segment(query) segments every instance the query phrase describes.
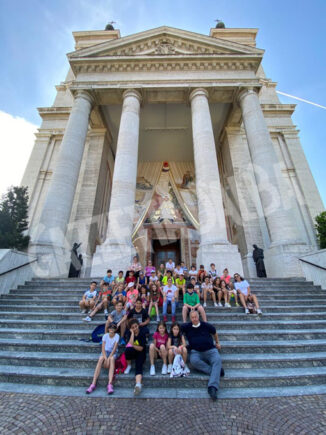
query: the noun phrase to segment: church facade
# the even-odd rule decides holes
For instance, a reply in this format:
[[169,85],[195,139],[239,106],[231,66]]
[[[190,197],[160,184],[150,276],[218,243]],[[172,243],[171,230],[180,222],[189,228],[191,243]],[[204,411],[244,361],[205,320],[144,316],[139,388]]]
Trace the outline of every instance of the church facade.
[[143,265],[150,259],[157,266],[169,258],[207,267],[214,261],[219,272],[228,266],[230,273],[239,272],[250,277],[256,275],[251,246],[255,244],[264,249],[266,270],[269,277],[289,277],[303,275],[298,257],[317,248],[313,220],[324,208],[299,141],[298,131],[291,118],[296,106],[289,104],[281,104],[276,93],[276,84],[265,75],[262,65],[264,51],[256,47],[257,29],[212,28],[208,36],[164,26],[121,38],[118,30],[74,32],[75,51],[68,54],[70,67],[65,81],[58,86],[54,105],[38,110],[43,121],[21,184],[29,187],[30,252],[39,256],[39,276],[68,276],[71,246],[77,241],[84,256],[83,276],[101,277],[107,268],[127,270],[133,255],[137,254]]

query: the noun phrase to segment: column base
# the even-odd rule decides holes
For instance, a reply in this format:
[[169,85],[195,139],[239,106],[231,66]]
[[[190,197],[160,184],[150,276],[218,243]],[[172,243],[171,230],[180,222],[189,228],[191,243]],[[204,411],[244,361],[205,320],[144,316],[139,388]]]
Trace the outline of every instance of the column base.
[[312,251],[312,247],[304,244],[271,244],[270,248],[264,251],[265,261],[265,266],[267,274],[267,277],[275,278],[279,277],[283,278],[298,277],[304,277],[304,273],[299,260],[300,256]]
[[32,255],[37,256],[38,261],[34,263],[33,268],[36,277],[43,278],[55,278],[59,277],[63,278],[67,278],[69,273],[70,263],[71,262],[70,257],[71,254],[69,250],[61,247],[57,247],[50,244],[35,244],[31,243],[28,249],[28,253]]
[[108,244],[104,243],[104,244],[97,247],[96,251],[93,256],[93,259],[91,271],[91,277],[101,277],[105,275],[107,269],[111,269],[115,277],[118,274],[119,270],[123,270],[124,274],[128,269],[132,262],[132,257],[137,254],[134,246],[130,245],[114,243]]
[[222,275],[223,270],[228,267],[229,273],[232,277],[236,272],[243,276],[243,268],[240,254],[238,250],[237,246],[230,244],[211,244],[207,245],[200,246],[197,252],[197,268],[203,263],[205,270],[209,269],[211,263],[214,263],[219,274]]

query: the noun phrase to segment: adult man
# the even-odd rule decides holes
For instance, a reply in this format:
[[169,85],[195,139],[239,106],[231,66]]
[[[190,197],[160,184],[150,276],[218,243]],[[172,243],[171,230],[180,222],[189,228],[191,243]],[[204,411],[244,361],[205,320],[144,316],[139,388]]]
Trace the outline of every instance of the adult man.
[[268,277],[267,276],[264,263],[264,253],[263,249],[259,248],[255,243],[253,246],[254,250],[253,251],[253,259],[256,265],[257,277],[264,278]]
[[[209,323],[204,322],[200,322],[198,312],[194,310],[190,312],[190,322],[182,324],[181,329],[187,338],[189,344],[191,365],[197,370],[205,373],[209,375],[208,388],[208,393],[214,402],[217,398],[217,395],[221,373],[223,376],[222,362],[218,351],[221,347],[215,327]],[[215,344],[214,344],[212,336],[214,336]]]

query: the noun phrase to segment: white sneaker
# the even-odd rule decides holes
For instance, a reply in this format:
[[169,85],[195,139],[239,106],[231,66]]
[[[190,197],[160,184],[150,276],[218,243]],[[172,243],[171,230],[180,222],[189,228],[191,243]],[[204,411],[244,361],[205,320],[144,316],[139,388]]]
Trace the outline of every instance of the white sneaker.
[[249,309],[247,308],[245,308],[245,314],[249,314]]
[[188,375],[190,372],[190,370],[188,366],[187,365],[186,363],[185,367],[185,371]]
[[160,321],[160,317],[158,315],[156,321],[159,322]]
[[222,307],[223,306],[220,301],[218,304],[218,307]]
[[214,303],[214,307],[218,307],[217,303]]
[[106,308],[104,311],[105,316],[106,315],[108,315],[108,310]]
[[207,304],[206,306],[206,302],[204,302],[203,307],[206,308]]
[[154,376],[156,374],[155,367],[154,365],[151,365],[150,370],[150,376]]
[[172,364],[169,364],[168,367],[167,372],[169,375],[172,371]]
[[83,321],[87,322],[91,322],[92,320],[92,318],[88,316],[84,318]]
[[142,385],[140,383],[136,383],[134,390],[134,395],[138,395],[140,394],[142,389]]
[[257,314],[262,314],[262,313],[261,309],[257,309]]
[[87,312],[87,310],[85,309],[81,311],[82,314],[86,314]]
[[168,373],[168,369],[166,364],[163,364],[162,368],[162,372],[160,372],[164,375],[166,375]]
[[231,308],[231,305],[229,303],[225,303],[225,307],[227,308]]
[[128,365],[124,372],[124,374],[129,374],[131,369],[131,365]]

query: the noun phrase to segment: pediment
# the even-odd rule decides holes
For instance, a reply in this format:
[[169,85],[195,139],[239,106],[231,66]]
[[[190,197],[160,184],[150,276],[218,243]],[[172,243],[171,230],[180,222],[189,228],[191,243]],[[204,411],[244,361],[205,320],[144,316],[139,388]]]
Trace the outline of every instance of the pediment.
[[67,55],[70,61],[86,59],[121,57],[132,57],[181,56],[212,56],[216,55],[227,56],[262,56],[265,51],[252,47],[237,43],[174,28],[163,26],[158,28],[98,44],[94,46],[78,50]]

